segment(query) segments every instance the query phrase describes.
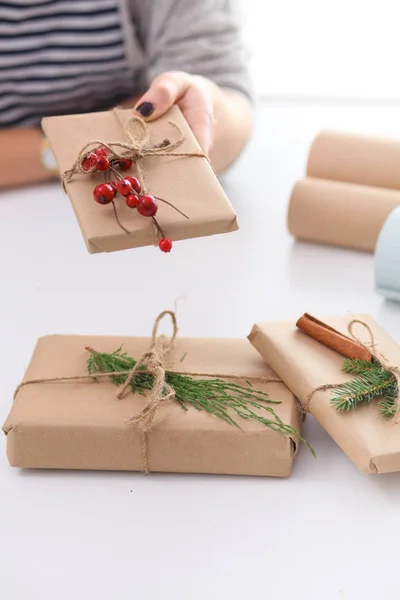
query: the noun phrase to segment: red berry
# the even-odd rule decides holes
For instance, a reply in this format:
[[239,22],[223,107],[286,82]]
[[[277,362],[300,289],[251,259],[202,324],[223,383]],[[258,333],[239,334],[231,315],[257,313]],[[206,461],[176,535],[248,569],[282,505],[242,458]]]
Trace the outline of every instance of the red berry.
[[127,158],[123,158],[119,159],[119,167],[123,170],[129,170],[132,166],[132,160]]
[[136,177],[128,176],[125,179],[129,181],[133,190],[137,193],[140,194],[141,190],[141,185],[139,181]]
[[114,198],[114,190],[110,184],[100,184],[95,187],[93,192],[95,201],[103,205],[110,203]]
[[100,155],[97,160],[97,169],[101,171],[105,171],[108,169],[110,165],[109,160],[106,156],[102,155]]
[[173,246],[172,241],[166,238],[162,238],[159,243],[159,246],[160,250],[166,253],[170,252]]
[[138,196],[137,196],[134,194],[130,194],[126,196],[126,203],[129,208],[137,208],[137,207],[139,200]]
[[118,181],[116,185],[118,192],[125,196],[131,193],[132,189],[131,184],[127,179],[123,179]]
[[96,154],[92,152],[88,154],[87,154],[82,161],[81,165],[84,171],[88,171],[95,167],[97,168],[98,158]]
[[109,152],[108,149],[102,146],[95,150],[95,154],[100,157],[101,156],[107,156]]
[[156,200],[153,196],[147,195],[139,196],[138,201],[137,210],[142,216],[151,217],[155,215],[158,209],[158,205]]

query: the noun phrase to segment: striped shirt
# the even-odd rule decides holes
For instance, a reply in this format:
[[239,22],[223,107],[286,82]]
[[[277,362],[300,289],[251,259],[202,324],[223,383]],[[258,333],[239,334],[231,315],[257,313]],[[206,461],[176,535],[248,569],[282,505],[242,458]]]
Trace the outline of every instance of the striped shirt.
[[121,101],[143,91],[153,77],[165,70],[184,70],[209,77],[217,83],[246,91],[246,68],[240,56],[240,47],[237,28],[233,24],[229,0],[9,0],[4,2],[0,1],[0,128],[20,126],[38,126],[43,116],[107,109]]
[[135,93],[135,83],[127,63],[118,0],[42,0],[36,1],[20,0],[9,2],[0,2],[0,126],[21,126],[38,125],[42,116],[72,111],[85,112],[97,108],[106,108]]

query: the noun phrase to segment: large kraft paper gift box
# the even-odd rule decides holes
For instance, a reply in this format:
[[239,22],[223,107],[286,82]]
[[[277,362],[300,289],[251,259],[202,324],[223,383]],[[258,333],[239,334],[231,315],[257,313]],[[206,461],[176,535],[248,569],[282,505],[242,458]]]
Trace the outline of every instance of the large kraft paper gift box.
[[[15,467],[28,468],[143,471],[142,433],[141,426],[126,423],[145,406],[146,397],[131,393],[119,401],[116,397],[117,386],[107,378],[97,382],[90,378],[84,381],[47,382],[28,384],[19,388],[10,413],[3,428],[7,436],[7,452],[10,464]],[[297,437],[277,432],[257,421],[235,418],[240,427],[234,426],[213,415],[189,405],[187,410],[173,400],[159,407],[148,436],[148,463],[149,471],[252,475],[286,477],[290,475],[298,443]],[[276,376],[246,340],[218,339],[183,339],[177,341],[168,362],[172,370],[207,374],[207,380],[214,375],[231,375],[234,382],[267,393],[271,399],[280,403],[270,405],[283,422],[300,432],[302,421],[294,396]],[[90,346],[98,351],[110,353],[122,346],[124,352],[137,359],[149,348],[151,339],[141,337],[56,336],[39,338],[24,380],[84,375],[89,354],[85,347]],[[276,380],[270,383],[260,382],[259,378]],[[269,413],[262,411],[268,419]]]
[[[343,356],[336,351],[324,345],[297,328],[296,320],[288,321],[259,323],[254,326],[249,336],[250,341],[263,357],[301,402],[306,410],[310,412],[359,469],[362,473],[380,473],[400,471],[400,424],[394,419],[386,418],[379,412],[376,399],[367,404],[358,405],[355,409],[347,412],[340,412],[330,403],[335,389],[314,391],[321,386],[349,381],[356,376],[342,372]],[[344,336],[349,337],[348,326],[353,319],[358,319],[370,327],[377,350],[385,358],[385,362],[395,367],[400,365],[400,348],[372,317],[365,315],[345,316],[325,318],[324,322]],[[370,341],[367,329],[360,324],[355,324],[354,332],[363,344]]]
[[[157,217],[164,235],[173,241],[230,232],[238,229],[235,213],[207,159],[199,156],[173,156],[174,153],[195,153],[201,149],[178,107],[173,107],[168,113],[147,125],[150,138],[150,146],[162,144],[165,139],[174,142],[181,131],[183,135],[183,142],[166,156],[146,156],[139,161],[144,174],[147,192],[171,203],[189,218],[183,216],[166,204],[159,202]],[[109,252],[149,245],[155,245],[157,241],[151,219],[145,217],[127,206],[124,198],[118,195],[115,200],[119,220],[128,233],[119,226],[114,214],[112,203],[102,206],[93,200],[93,190],[96,185],[104,182],[104,173],[98,172],[94,174],[77,173],[65,185],[88,249],[90,253]],[[53,150],[61,175],[70,169],[84,145],[93,140],[127,142],[126,132],[133,110],[114,111],[43,118],[42,127]],[[124,176],[137,176],[137,170],[134,163],[131,170],[120,172]],[[139,136],[142,130],[133,127],[134,134]],[[169,121],[178,126],[178,131]]]

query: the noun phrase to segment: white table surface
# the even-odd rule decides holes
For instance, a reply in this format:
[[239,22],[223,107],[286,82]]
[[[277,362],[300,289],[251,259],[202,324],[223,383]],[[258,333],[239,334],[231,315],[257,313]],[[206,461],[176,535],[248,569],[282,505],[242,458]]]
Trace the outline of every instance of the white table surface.
[[[23,472],[9,467],[5,454],[5,438],[0,461],[0,597],[8,600],[159,599],[189,600],[250,598],[322,600],[394,600],[399,598],[398,555],[400,532],[400,475],[362,476],[313,418],[308,418],[304,433],[319,454],[316,460],[302,447],[290,479],[151,474],[67,472]],[[240,218],[241,230],[233,234],[178,243],[169,256],[150,248],[89,256],[68,201],[57,185],[0,193],[0,412],[4,420],[11,405],[13,391],[23,374],[38,336],[50,333],[149,335],[155,316],[182,296],[177,309],[182,336],[246,337],[254,321],[295,317],[306,311],[319,315],[369,311],[400,343],[400,304],[386,302],[373,292],[373,256],[366,254],[294,242],[286,231],[286,207],[291,186],[303,173],[308,146],[319,128],[330,127],[400,135],[400,107],[265,105],[259,108],[254,138],[244,156],[223,181]]]

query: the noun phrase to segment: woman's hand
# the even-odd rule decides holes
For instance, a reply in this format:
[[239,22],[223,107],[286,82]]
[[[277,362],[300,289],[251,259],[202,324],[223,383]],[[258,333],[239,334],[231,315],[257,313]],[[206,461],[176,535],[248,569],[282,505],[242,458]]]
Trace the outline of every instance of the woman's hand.
[[252,117],[252,107],[248,98],[236,90],[221,88],[207,78],[178,71],[170,71],[162,74],[155,78],[147,91],[136,104],[135,110],[141,114],[146,120],[153,120],[159,117],[175,104],[179,106],[192,130],[202,150],[210,156],[211,162],[216,172],[220,172],[229,166],[238,156],[248,141],[251,129]]
[[148,121],[156,119],[162,115],[175,104],[179,106],[203,151],[208,154],[213,146],[216,125],[215,112],[215,104],[220,92],[219,88],[212,82],[204,77],[191,75],[185,72],[171,71],[162,74],[155,78],[146,92],[137,103],[136,110]]

